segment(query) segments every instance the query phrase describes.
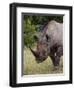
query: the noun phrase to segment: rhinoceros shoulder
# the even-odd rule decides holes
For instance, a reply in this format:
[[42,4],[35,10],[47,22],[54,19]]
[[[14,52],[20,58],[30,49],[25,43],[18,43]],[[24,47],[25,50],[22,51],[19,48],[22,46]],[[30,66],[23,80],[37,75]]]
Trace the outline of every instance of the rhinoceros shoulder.
[[54,43],[63,44],[63,37],[62,39],[63,35],[63,24],[55,21],[53,20],[48,23],[48,28],[46,32],[47,35],[50,36],[51,40],[51,45],[56,44]]
[[47,25],[49,30],[57,30],[57,29],[62,27],[63,23],[60,23],[54,20],[51,21],[47,24],[49,25]]

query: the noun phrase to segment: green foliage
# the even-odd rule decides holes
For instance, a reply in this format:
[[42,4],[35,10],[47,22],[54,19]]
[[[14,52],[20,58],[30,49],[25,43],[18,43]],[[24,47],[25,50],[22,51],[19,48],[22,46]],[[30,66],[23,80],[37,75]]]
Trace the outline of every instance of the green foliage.
[[27,47],[31,45],[35,42],[33,37],[36,32],[35,27],[36,26],[32,24],[31,19],[32,18],[26,18],[24,21],[24,43]]
[[54,20],[58,22],[61,22],[62,24],[63,20],[63,16],[34,16],[34,21],[35,19],[37,20],[33,22],[35,22],[35,24],[45,24],[52,20]]
[[23,23],[24,35],[24,45],[28,46],[26,47],[30,46],[35,45],[33,44],[37,41],[34,40],[34,34],[36,34],[38,32],[37,29],[36,25],[44,25],[45,26],[49,21],[54,20],[61,23],[63,22],[63,16],[55,16],[57,15],[53,16],[43,16],[39,15],[41,16],[37,15],[24,15]]

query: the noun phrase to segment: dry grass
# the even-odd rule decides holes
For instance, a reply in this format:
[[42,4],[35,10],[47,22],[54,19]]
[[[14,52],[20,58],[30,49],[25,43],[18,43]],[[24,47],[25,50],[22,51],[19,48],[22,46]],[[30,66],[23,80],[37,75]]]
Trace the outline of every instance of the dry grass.
[[35,60],[35,58],[29,49],[24,49],[23,63],[23,74],[25,75],[29,75],[42,74],[50,74],[63,73],[63,59],[61,56],[60,65],[56,70],[54,67],[50,58],[49,56],[45,61],[41,63],[37,63]]

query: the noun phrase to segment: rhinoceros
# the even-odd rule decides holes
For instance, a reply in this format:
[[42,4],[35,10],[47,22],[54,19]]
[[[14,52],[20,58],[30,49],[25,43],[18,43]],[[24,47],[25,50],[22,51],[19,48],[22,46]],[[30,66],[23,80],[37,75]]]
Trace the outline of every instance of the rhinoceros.
[[59,66],[60,58],[63,54],[63,23],[60,23],[54,20],[51,21],[47,23],[49,24],[46,25],[42,31],[43,32],[39,32],[38,38],[36,35],[35,37],[37,40],[37,45],[36,50],[34,50],[30,47],[31,52],[32,52],[35,57],[35,59],[37,62],[38,63],[45,61],[48,57],[49,55],[51,59],[54,66]]

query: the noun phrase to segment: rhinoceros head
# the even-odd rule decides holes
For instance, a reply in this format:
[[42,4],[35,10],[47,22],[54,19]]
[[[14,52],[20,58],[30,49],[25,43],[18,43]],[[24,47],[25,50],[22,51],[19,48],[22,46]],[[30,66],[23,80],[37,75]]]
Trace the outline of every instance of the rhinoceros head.
[[49,39],[48,35],[44,35],[46,36],[35,37],[37,40],[37,44],[36,51],[34,51],[31,47],[30,49],[33,54],[34,55],[37,62],[39,63],[45,60],[48,56],[50,49],[49,51],[48,40]]

